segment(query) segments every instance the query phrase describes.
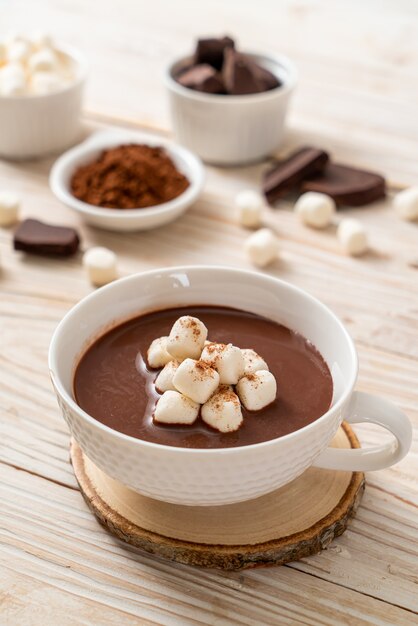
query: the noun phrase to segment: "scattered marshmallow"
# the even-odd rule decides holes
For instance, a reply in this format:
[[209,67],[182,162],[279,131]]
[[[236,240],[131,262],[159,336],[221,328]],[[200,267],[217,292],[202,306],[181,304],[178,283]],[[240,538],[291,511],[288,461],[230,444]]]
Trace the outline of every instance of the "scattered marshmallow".
[[241,350],[244,360],[244,373],[245,375],[253,373],[260,370],[270,370],[265,360],[252,349],[243,349]]
[[93,247],[86,251],[83,257],[83,264],[87,271],[90,282],[96,286],[101,286],[110,282],[117,278],[117,258],[114,252],[104,247]]
[[256,228],[260,226],[262,221],[262,211],[265,204],[263,196],[259,192],[251,190],[245,190],[238,193],[235,199],[235,201],[238,211],[239,220],[242,226],[249,228]]
[[276,380],[272,373],[266,370],[260,370],[256,372],[245,376],[238,382],[236,389],[239,397],[245,408],[251,411],[258,411],[272,403],[276,399],[277,387]]
[[190,316],[181,316],[174,324],[171,330],[168,338],[167,347],[168,352],[176,359],[181,360],[186,358],[195,359],[199,359],[207,337],[208,331],[204,324],[197,318]]
[[170,390],[175,391],[176,389],[173,383],[173,378],[176,371],[179,365],[179,361],[172,360],[165,365],[158,375],[155,381],[155,387],[158,392],[163,393]]
[[6,191],[0,191],[0,226],[9,226],[13,224],[18,221],[20,205],[20,201],[18,196],[14,192]]
[[412,221],[418,220],[418,187],[411,187],[396,194],[393,200],[393,205],[396,211],[403,220]]
[[305,224],[311,227],[321,229],[326,227],[331,223],[336,210],[336,206],[334,200],[329,196],[325,194],[316,192],[308,192],[301,195],[294,205],[294,209],[304,224]]
[[185,424],[190,425],[197,419],[200,407],[199,404],[178,392],[174,390],[169,390],[164,392],[162,396],[159,399],[154,412],[154,420],[157,422],[169,424]]
[[223,433],[236,431],[242,423],[243,419],[240,401],[238,397],[229,386],[221,386],[218,390],[201,408],[201,415],[202,419],[205,423]]
[[253,264],[259,267],[267,266],[277,258],[279,249],[279,244],[276,236],[269,228],[263,228],[250,235],[245,242],[244,246],[245,250]]
[[154,340],[151,344],[147,352],[147,358],[148,364],[150,368],[157,369],[163,367],[174,358],[167,352],[167,341],[168,337],[161,337]]
[[210,365],[218,372],[220,379],[220,383],[226,385],[235,385],[244,374],[244,358],[240,349],[232,344],[212,343],[203,348],[201,359]]
[[187,357],[179,366],[174,374],[173,381],[174,387],[180,392],[195,402],[200,404],[204,404],[216,390],[220,381],[218,372],[205,362],[196,360]]
[[342,220],[338,226],[337,233],[337,237],[346,253],[352,256],[359,256],[365,253],[368,248],[368,240],[367,233],[362,223],[355,219],[347,218]]
[[52,71],[56,69],[57,65],[57,57],[55,53],[52,49],[48,48],[44,48],[36,52],[29,58],[28,65],[30,72],[45,71]]

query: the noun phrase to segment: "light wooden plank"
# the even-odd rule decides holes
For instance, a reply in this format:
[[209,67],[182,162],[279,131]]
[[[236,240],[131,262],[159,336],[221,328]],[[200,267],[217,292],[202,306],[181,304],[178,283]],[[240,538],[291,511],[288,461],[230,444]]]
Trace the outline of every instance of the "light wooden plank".
[[[18,573],[5,563],[0,572],[0,588],[9,588],[13,591],[2,594],[0,598],[0,605],[1,621],[3,626],[31,626],[35,624],[58,624],[62,626],[88,626],[97,622],[98,617],[96,601],[87,598],[83,598],[63,589],[59,589],[55,586],[39,580],[27,573]],[[136,618],[121,610],[106,607],[106,611],[101,611],[100,620],[100,626],[126,626],[139,623]],[[146,620],[141,616],[141,625],[150,626],[157,622]]]
[[[331,626],[336,623],[359,624],[411,624],[411,612],[316,578],[288,568],[278,568],[240,573],[222,573],[196,569],[164,562],[122,545],[99,526],[81,500],[80,494],[24,472],[3,467],[0,494],[5,518],[0,529],[3,562],[15,575],[28,577],[66,594],[96,602],[105,615],[108,607],[161,624],[291,624],[322,624]],[[373,568],[367,569],[368,553],[361,562],[364,579],[371,573],[375,575]],[[55,611],[57,599],[51,592],[49,599]],[[402,553],[399,558],[400,568],[407,557]],[[404,587],[413,584],[403,580]],[[27,524],[29,510],[31,524]],[[344,556],[337,555],[344,564]],[[14,598],[13,588],[8,592]]]

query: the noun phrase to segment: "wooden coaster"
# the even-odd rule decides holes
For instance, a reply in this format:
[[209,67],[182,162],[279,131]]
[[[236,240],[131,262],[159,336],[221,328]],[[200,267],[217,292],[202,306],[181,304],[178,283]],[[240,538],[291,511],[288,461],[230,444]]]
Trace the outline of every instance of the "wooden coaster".
[[[193,507],[170,504],[139,495],[105,474],[84,455],[77,443],[73,439],[70,452],[75,475],[85,500],[100,522],[117,537],[139,548],[174,561],[194,565],[231,570],[267,565],[279,565],[317,553],[326,548],[333,539],[343,533],[349,520],[357,509],[365,484],[363,473],[341,472],[311,468],[291,483],[269,494],[253,500],[231,505],[212,507]],[[359,442],[350,427],[344,423],[331,444],[340,448],[359,447]]]

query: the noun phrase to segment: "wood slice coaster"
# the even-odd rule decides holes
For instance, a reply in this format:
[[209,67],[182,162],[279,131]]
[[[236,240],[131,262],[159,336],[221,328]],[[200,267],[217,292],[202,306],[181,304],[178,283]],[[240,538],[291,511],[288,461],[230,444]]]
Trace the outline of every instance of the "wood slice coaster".
[[[333,539],[343,533],[350,518],[354,515],[364,490],[364,474],[359,472],[342,472],[311,468],[291,483],[271,493],[253,500],[236,504],[212,507],[190,507],[161,502],[138,494],[106,475],[85,456],[76,442],[71,442],[71,459],[76,477],[85,500],[100,522],[113,534],[132,545],[171,560],[193,565],[230,570],[269,565],[279,565],[317,553],[326,548]],[[359,447],[359,442],[349,426],[343,423],[331,445],[341,448]]]

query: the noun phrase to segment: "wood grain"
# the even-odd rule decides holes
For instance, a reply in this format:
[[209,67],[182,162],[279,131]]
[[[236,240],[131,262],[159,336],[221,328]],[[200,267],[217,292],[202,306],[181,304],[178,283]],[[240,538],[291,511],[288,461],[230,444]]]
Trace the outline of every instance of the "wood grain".
[[[68,431],[58,412],[48,378],[46,362],[49,341],[56,324],[74,303],[91,291],[83,273],[80,257],[64,262],[27,258],[11,250],[11,230],[0,230],[0,622],[7,626],[41,624],[244,624],[409,625],[418,623],[417,535],[418,315],[417,225],[401,222],[394,214],[389,202],[347,212],[366,222],[374,249],[365,259],[348,259],[339,251],[333,231],[315,232],[300,226],[287,203],[266,214],[266,222],[279,232],[282,259],[267,271],[306,289],[329,305],[343,320],[357,343],[360,359],[359,388],[390,398],[408,413],[415,426],[413,450],[398,466],[369,475],[363,502],[349,530],[327,551],[288,566],[263,572],[228,573],[202,572],[145,556],[109,537],[93,518],[81,498],[68,459]],[[416,183],[416,162],[418,151],[418,43],[418,18],[413,1],[352,3],[327,0],[264,2],[262,11],[255,3],[214,0],[192,11],[185,0],[170,3],[159,0],[147,5],[129,0],[111,1],[41,0],[31,3],[0,3],[1,29],[47,28],[85,51],[91,62],[85,133],[108,124],[149,127],[167,133],[169,125],[161,76],[166,61],[188,49],[196,33],[236,32],[245,46],[290,54],[300,68],[300,84],[289,119],[289,130],[283,150],[308,141],[327,147],[339,160],[380,170],[396,183]],[[210,169],[204,195],[192,210],[175,224],[151,233],[121,236],[85,228],[74,215],[54,199],[46,184],[52,159],[23,164],[0,162],[0,186],[19,190],[23,199],[22,215],[76,225],[82,231],[84,248],[97,243],[117,251],[122,275],[164,265],[203,263],[249,267],[241,246],[247,234],[235,222],[233,200],[236,191],[257,185],[264,166],[222,170]],[[382,441],[384,435],[375,427],[360,425],[355,428],[364,446]]]
[[[359,506],[365,484],[364,473],[336,472],[310,468],[290,484],[254,500],[221,507],[195,507],[174,505],[141,496],[105,474],[85,456],[76,441],[72,439],[70,450],[71,462],[84,499],[99,521],[113,534],[129,544],[172,561],[186,564],[231,571],[270,565],[282,565],[317,553],[329,546],[334,539],[342,534]],[[330,445],[340,448],[359,448],[359,443],[351,428],[344,423]]]

